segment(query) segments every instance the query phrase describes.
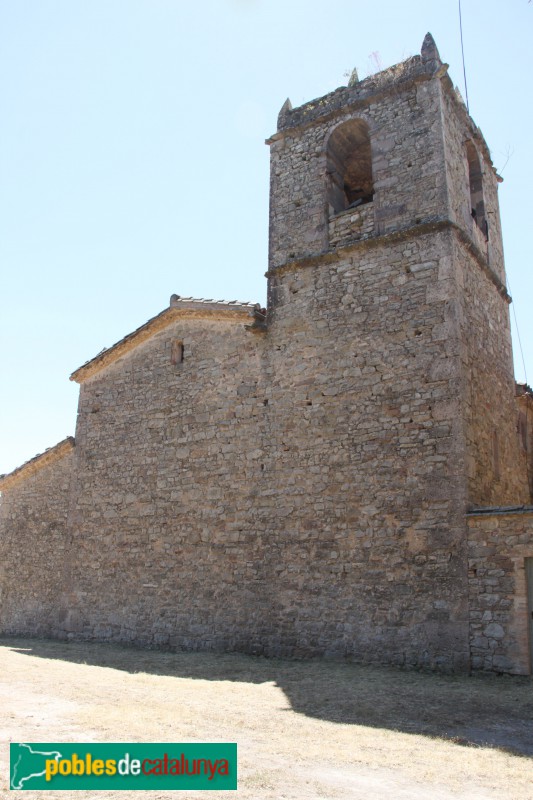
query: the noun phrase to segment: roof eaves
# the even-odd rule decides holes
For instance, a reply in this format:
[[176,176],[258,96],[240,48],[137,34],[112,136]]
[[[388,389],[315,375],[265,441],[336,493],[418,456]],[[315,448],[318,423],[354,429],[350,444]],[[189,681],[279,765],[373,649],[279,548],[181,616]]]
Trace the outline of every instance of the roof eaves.
[[171,299],[170,306],[110,347],[103,350],[72,373],[69,380],[81,383],[138,346],[179,318],[190,319],[205,319],[227,321],[246,320],[253,314],[254,304],[231,301],[184,298],[173,295]]
[[72,451],[75,445],[75,441],[73,437],[69,436],[52,447],[48,448],[42,453],[35,456],[14,470],[10,473],[0,475],[0,491],[10,488],[20,480],[25,479],[29,477],[44,467],[49,465],[63,457]]

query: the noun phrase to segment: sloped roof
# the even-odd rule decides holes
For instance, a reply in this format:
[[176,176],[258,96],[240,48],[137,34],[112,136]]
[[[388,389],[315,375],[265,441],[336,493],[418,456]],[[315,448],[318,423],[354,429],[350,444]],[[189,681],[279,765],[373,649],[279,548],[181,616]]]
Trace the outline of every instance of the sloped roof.
[[52,447],[48,448],[42,453],[35,456],[14,470],[10,473],[0,475],[0,490],[2,491],[14,485],[18,480],[27,478],[44,467],[56,461],[71,452],[75,445],[75,439],[69,436]]
[[533,398],[533,389],[525,382],[515,382],[515,393],[517,397],[522,397],[526,396],[529,398]]
[[109,348],[103,350],[72,373],[70,380],[81,383],[88,378],[153,336],[177,319],[181,318],[190,319],[205,319],[227,321],[249,320],[256,305],[248,302],[217,300],[187,297],[183,298],[172,294],[169,307],[120,340]]

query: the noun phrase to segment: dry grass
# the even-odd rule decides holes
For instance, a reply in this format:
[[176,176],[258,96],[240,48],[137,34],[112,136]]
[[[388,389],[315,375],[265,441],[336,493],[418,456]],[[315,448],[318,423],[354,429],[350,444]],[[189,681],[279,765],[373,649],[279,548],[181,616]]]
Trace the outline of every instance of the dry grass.
[[[24,794],[8,790],[8,741],[237,741],[239,746],[239,789],[236,796],[242,800],[324,798],[363,798],[390,799],[533,800],[533,686],[530,679],[492,676],[448,677],[322,661],[298,662],[259,659],[245,656],[143,651],[104,644],[65,643],[24,639],[1,639],[0,644],[0,728],[2,735],[0,797],[13,800]],[[134,792],[95,793],[76,791],[76,799],[132,800]],[[180,797],[227,797],[228,792],[181,793]],[[176,797],[172,792],[143,792],[145,800]],[[57,797],[57,793],[44,791],[31,794],[37,800]]]

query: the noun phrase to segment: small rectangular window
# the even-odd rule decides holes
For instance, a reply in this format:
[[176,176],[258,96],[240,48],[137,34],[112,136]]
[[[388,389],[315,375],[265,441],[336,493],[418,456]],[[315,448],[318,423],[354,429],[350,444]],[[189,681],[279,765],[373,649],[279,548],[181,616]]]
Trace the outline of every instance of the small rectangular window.
[[183,342],[179,340],[173,340],[171,343],[171,354],[170,359],[172,365],[177,365],[183,363],[184,353],[184,349]]

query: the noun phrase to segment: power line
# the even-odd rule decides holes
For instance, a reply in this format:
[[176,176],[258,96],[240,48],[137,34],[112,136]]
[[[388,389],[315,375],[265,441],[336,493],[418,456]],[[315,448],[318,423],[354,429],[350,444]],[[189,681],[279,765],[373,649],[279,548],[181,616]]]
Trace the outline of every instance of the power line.
[[[522,363],[524,374],[525,383],[528,384],[527,373],[525,361],[524,354],[521,341],[520,332],[516,311],[515,302],[512,303],[512,308],[519,347]],[[509,277],[507,274],[507,284],[509,288],[512,297],[512,290],[509,279]]]
[[[531,476],[531,471],[530,460],[528,451],[529,435],[529,405],[526,401],[525,412],[525,429],[524,433],[525,439],[526,461],[526,470],[529,486],[532,487]],[[527,372],[521,340],[515,305],[513,301],[512,306],[520,353],[524,372],[525,390],[528,391],[529,387],[527,376]],[[512,296],[512,290],[508,275],[507,276],[507,285]]]
[[462,57],[463,67],[464,81],[466,97],[466,103],[468,114],[469,112],[469,104],[467,84],[465,62],[464,51],[463,36],[462,21],[461,0],[458,0],[459,10],[460,33],[461,43]]

